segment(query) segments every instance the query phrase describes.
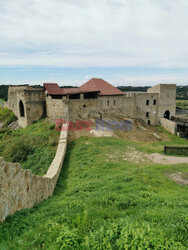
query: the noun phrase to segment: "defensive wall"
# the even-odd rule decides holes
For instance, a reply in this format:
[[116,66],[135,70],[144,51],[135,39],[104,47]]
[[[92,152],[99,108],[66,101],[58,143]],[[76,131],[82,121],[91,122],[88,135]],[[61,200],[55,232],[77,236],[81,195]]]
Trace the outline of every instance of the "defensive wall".
[[173,121],[163,118],[161,118],[161,123],[162,127],[163,127],[168,131],[173,134],[177,134],[177,123]]
[[35,89],[28,86],[14,87],[9,87],[8,101],[5,105],[15,113],[18,118],[19,124],[24,127],[45,116],[56,119],[62,118],[62,112],[64,105],[69,105],[70,111],[70,117],[72,120],[81,119],[103,118],[107,115],[113,116],[118,114],[127,118],[136,119],[140,119],[149,125],[159,125],[162,117],[169,119],[175,115],[176,105],[175,101],[176,95],[176,85],[172,84],[160,84],[146,90],[148,92],[128,92],[123,95],[95,95],[91,98],[89,98],[83,94],[78,94],[73,97],[73,95],[51,95],[44,89]]
[[37,89],[27,86],[10,86],[8,92],[8,100],[5,104],[4,106],[7,107],[14,112],[15,115],[17,116],[18,120],[20,126],[25,127],[28,125],[32,124],[32,122],[36,121],[42,118],[45,114],[45,105],[44,90],[42,89]]
[[[13,163],[5,162],[3,158],[0,158],[0,222],[4,221],[6,217],[10,214],[14,214],[18,210],[29,208],[32,208],[33,206],[46,199],[53,194],[63,163],[66,152],[67,144],[68,131],[61,131],[59,139],[58,147],[54,158],[46,174],[42,176],[33,175],[30,170],[22,169],[20,163]],[[69,121],[68,107],[65,106],[63,112],[64,110],[64,119]],[[63,125],[67,127],[67,124]]]

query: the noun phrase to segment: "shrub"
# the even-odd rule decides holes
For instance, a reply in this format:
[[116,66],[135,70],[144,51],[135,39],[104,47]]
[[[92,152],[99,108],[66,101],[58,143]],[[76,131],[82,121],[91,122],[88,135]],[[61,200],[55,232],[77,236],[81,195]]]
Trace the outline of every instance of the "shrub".
[[17,119],[13,112],[7,108],[4,108],[0,107],[0,122],[4,122],[4,127],[6,127],[11,123],[16,120],[17,120]]

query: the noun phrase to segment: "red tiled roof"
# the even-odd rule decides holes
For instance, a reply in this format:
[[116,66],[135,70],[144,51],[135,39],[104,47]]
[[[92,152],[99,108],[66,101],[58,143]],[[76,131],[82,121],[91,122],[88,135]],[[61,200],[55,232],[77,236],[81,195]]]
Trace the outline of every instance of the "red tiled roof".
[[102,79],[97,78],[93,78],[78,88],[61,88],[55,83],[44,83],[44,87],[50,95],[63,95],[76,94],[92,92],[99,92],[99,95],[123,95],[124,93],[118,89]]
[[48,94],[53,95],[64,95],[77,94],[89,92],[94,92],[92,91],[83,91],[79,89],[81,88],[61,88],[57,85],[59,84],[53,83],[44,83],[44,88],[47,90]]
[[94,91],[98,91],[101,93],[98,95],[124,95],[124,93],[118,89],[102,79],[98,78],[93,78],[87,82],[80,87],[80,90],[82,91],[89,92]]
[[62,95],[62,91],[61,88],[59,88],[58,84],[54,83],[44,83],[44,88],[47,90],[48,94],[53,95]]
[[78,88],[61,88],[64,95],[71,94],[77,94],[81,93],[80,89]]

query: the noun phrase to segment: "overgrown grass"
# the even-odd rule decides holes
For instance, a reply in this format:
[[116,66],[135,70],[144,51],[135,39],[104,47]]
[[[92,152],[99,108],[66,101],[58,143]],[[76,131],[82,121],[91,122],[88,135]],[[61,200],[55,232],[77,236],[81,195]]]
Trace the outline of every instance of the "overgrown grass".
[[1,99],[0,97],[0,103],[4,104],[2,103],[4,103],[4,99]]
[[31,169],[34,174],[40,175],[44,175],[48,169],[55,155],[59,137],[59,132],[55,131],[54,126],[47,121],[41,120],[29,126],[24,129],[21,128],[17,130],[13,131],[6,129],[0,131],[0,156],[4,157],[6,161],[15,162],[19,162],[23,168],[27,169]]
[[[188,234],[187,230],[188,222],[188,190],[187,186],[182,186],[169,179],[165,173],[177,171],[187,172],[188,168],[187,164],[175,165],[160,165],[149,163],[141,164],[125,161],[120,157],[119,161],[115,163],[108,159],[108,155],[118,151],[120,155],[126,152],[127,147],[133,146],[137,149],[146,153],[159,152],[163,149],[163,142],[149,144],[149,143],[134,143],[113,138],[81,138],[74,141],[69,144],[63,168],[55,190],[54,196],[36,206],[32,209],[20,211],[13,215],[8,217],[4,223],[0,225],[0,249],[188,249]],[[183,140],[171,136],[171,144],[179,142],[183,144]],[[34,129],[33,137],[38,130]],[[41,123],[35,125],[41,127]]]
[[3,122],[4,124],[3,128],[4,126],[5,128],[11,123],[16,120],[17,120],[17,119],[13,112],[10,110],[6,108],[2,108],[0,105],[0,122]]

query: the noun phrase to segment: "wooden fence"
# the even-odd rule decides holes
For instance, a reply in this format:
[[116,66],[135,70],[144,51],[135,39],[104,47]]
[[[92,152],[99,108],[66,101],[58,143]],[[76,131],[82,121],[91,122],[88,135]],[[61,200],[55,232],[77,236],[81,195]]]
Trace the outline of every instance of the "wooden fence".
[[179,155],[188,156],[188,146],[164,146],[164,154],[168,154],[172,155],[170,154],[175,155]]

